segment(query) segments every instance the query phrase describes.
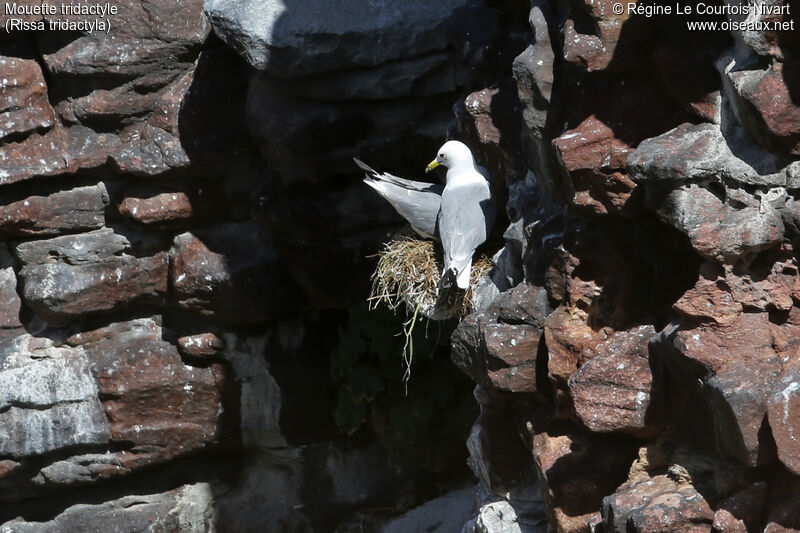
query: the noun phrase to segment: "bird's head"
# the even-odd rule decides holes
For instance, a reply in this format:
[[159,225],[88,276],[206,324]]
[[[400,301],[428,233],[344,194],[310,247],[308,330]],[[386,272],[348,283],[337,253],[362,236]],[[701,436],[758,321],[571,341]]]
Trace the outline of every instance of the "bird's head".
[[440,165],[444,166],[450,169],[463,166],[473,167],[475,163],[470,149],[463,143],[459,141],[451,140],[443,144],[439,149],[436,157],[426,168],[426,172],[429,172]]

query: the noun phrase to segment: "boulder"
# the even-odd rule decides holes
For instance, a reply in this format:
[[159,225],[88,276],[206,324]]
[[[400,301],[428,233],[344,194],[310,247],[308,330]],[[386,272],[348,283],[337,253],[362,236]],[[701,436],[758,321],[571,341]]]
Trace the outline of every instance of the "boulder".
[[85,234],[56,237],[52,239],[21,243],[17,248],[17,255],[24,264],[20,272],[23,299],[40,317],[54,324],[62,324],[86,314],[118,311],[136,305],[158,304],[163,302],[167,287],[168,256],[164,251],[150,257],[136,257],[123,253],[130,250],[130,244],[126,238],[106,228]]
[[738,97],[737,106],[738,116],[753,137],[766,148],[773,151],[800,156],[800,106],[793,97],[788,86],[791,81],[784,79],[786,75],[781,63],[777,63],[766,70],[743,70],[729,73],[728,75]]
[[194,216],[194,210],[191,199],[185,192],[175,191],[177,192],[164,192],[147,198],[126,197],[119,206],[119,212],[125,217],[143,225],[173,225],[184,226],[190,224]]
[[[617,14],[613,8],[615,4],[610,0],[593,1],[585,0],[574,4],[575,13],[566,22],[563,29],[564,41],[564,60],[588,71],[614,71],[612,72],[639,70],[649,47],[648,37],[650,20],[635,16],[627,9]],[[578,23],[592,32],[578,31]]]
[[216,33],[230,46],[236,50],[254,67],[282,78],[288,78],[355,67],[374,67],[392,61],[417,57],[443,50],[447,45],[445,29],[456,11],[469,5],[466,0],[449,0],[432,5],[416,0],[398,5],[383,1],[352,0],[331,11],[323,0],[314,0],[316,4],[292,5],[277,1],[257,2],[248,0],[234,4],[218,0],[206,0],[204,7]]
[[571,190],[571,203],[582,212],[595,215],[631,213],[634,203],[630,198],[637,184],[626,174],[625,165],[629,155],[634,150],[631,146],[617,137],[613,129],[594,116],[590,116],[575,128],[567,131],[553,141],[553,146],[558,162]]
[[186,365],[181,359],[176,346],[163,340],[161,328],[150,319],[138,319],[130,322],[112,324],[104,328],[84,333],[72,339],[72,344],[78,344],[86,351],[111,430],[110,441],[130,444],[123,453],[116,453],[122,472],[168,461],[176,457],[200,451],[235,439],[230,424],[236,420],[235,407],[227,403],[225,396],[233,385],[222,365],[200,368]]
[[707,180],[718,182],[727,180],[748,185],[769,186],[786,186],[794,180],[790,171],[788,159],[772,154],[763,154],[739,143],[730,146],[718,125],[705,123],[697,125],[685,123],[663,134],[643,141],[629,157],[627,163],[628,174],[637,182],[654,183],[662,181]]
[[711,532],[714,512],[701,493],[690,484],[684,481],[676,481],[665,475],[658,475],[653,478],[624,484],[613,494],[603,499],[603,521],[607,531],[617,533],[654,533],[666,531],[684,531],[690,533]]
[[549,309],[545,291],[535,286],[522,284],[498,296],[485,312],[470,316],[461,323],[452,336],[452,360],[479,385],[514,392],[536,392],[538,388],[537,381],[537,358],[542,337],[544,318]]
[[658,418],[658,397],[649,363],[648,342],[657,334],[653,326],[640,326],[627,331],[616,332],[607,340],[589,349],[598,354],[580,367],[569,379],[569,390],[577,417],[590,431],[599,433],[622,432],[641,437],[647,437],[659,432],[663,424]]
[[760,206],[755,198],[755,205],[733,206],[730,202],[723,200],[710,189],[695,185],[684,185],[674,189],[665,196],[655,208],[659,218],[688,236],[694,249],[703,257],[722,263],[732,263],[744,256],[779,246],[784,236],[785,228],[781,214],[775,209],[765,203]]

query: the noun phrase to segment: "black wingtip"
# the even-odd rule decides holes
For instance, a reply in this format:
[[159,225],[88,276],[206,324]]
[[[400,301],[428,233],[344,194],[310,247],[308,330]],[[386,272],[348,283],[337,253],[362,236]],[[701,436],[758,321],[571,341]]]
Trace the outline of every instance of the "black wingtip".
[[368,165],[359,159],[353,156],[353,160],[358,167],[362,170],[372,175],[376,175],[378,173]]

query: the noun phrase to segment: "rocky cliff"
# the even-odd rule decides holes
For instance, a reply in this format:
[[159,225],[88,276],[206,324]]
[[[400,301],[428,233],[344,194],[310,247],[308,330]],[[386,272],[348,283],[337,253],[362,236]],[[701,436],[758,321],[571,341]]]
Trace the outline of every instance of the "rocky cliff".
[[[758,13],[711,15],[651,15],[609,1],[473,0],[378,2],[118,0],[109,32],[0,31],[0,532],[165,531],[300,532],[351,531],[543,531],[547,520],[556,531],[800,531],[800,453],[793,428],[800,425],[800,289],[794,243],[800,236],[800,70],[800,30],[763,31],[756,23],[793,24],[796,14],[776,0],[758,0]],[[401,175],[416,176],[447,135],[467,141],[489,173],[506,214],[486,248],[496,265],[483,284],[485,306],[455,327],[416,332],[424,345],[407,398],[399,391],[400,319],[364,309],[375,250],[402,224],[390,208],[361,184],[352,155]],[[752,23],[740,31],[689,30],[693,20]],[[474,484],[396,518],[390,516],[465,483]],[[464,441],[474,478],[464,476]],[[47,21],[56,15],[29,14],[24,21]]]

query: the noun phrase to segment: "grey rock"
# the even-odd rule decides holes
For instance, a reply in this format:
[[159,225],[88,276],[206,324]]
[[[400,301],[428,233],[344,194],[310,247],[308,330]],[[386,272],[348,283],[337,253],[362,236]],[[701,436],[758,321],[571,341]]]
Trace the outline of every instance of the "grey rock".
[[530,11],[529,20],[533,33],[533,43],[514,60],[512,71],[517,84],[517,89],[522,108],[522,122],[523,152],[530,168],[538,175],[545,178],[543,187],[553,189],[552,181],[549,177],[549,144],[545,130],[554,79],[553,67],[555,56],[549,34],[548,23],[545,16],[547,8],[544,2],[536,1]]
[[[760,202],[752,197],[749,201],[755,204],[737,208],[719,198],[708,189],[694,185],[685,185],[671,191],[655,208],[659,218],[689,236],[693,248],[704,257],[721,262],[726,261],[730,262],[743,255],[771,248],[779,245],[785,232],[782,214],[766,202]],[[745,195],[741,194],[733,201],[741,207]]]
[[4,302],[0,309],[0,331],[5,330],[14,330],[22,327],[19,315],[21,308],[21,301],[17,289],[17,281],[16,274],[14,270],[15,264],[14,258],[5,246],[0,246],[0,301]]
[[479,506],[476,516],[464,525],[462,533],[545,533],[549,530],[540,488],[537,483],[532,485],[516,488],[509,493],[506,498],[501,498],[482,487],[475,491],[479,501]]
[[751,185],[775,187],[787,185],[789,178],[787,168],[789,161],[769,154],[762,158],[757,157],[762,153],[745,140],[726,137],[718,125],[705,123],[697,125],[685,123],[661,135],[643,141],[629,157],[627,163],[627,171],[634,180],[643,183],[652,183],[664,180],[694,180],[731,181]]
[[21,518],[15,519],[0,526],[0,533],[83,533],[89,531],[102,531],[106,533],[125,533],[165,531],[177,531],[191,533],[209,533],[215,531],[211,493],[209,484],[200,483],[195,485],[184,486],[177,490],[156,494],[129,496],[95,505],[87,504],[80,504],[70,507],[51,520],[44,522],[27,521]]
[[379,529],[378,533],[405,533],[414,531],[436,533],[461,533],[463,526],[475,514],[474,487],[470,487],[450,492],[438,498],[431,500],[416,508],[409,511],[385,524]]
[[[246,455],[242,462],[241,476],[237,479],[233,488],[217,500],[214,507],[217,524],[225,524],[226,531],[245,533],[288,531],[296,533],[314,533],[314,528],[301,511],[303,507],[300,493],[303,483],[303,475],[301,451],[296,448],[282,448],[268,454]],[[266,493],[271,497],[265,498]]]
[[73,265],[61,262],[26,266],[19,272],[23,285],[22,293],[25,303],[43,319],[53,324],[62,324],[86,314],[116,311],[136,305],[157,305],[163,302],[167,290],[168,256],[165,252],[152,257],[138,258],[129,256],[108,258],[95,262]]
[[270,91],[285,95],[300,98],[324,101],[375,100],[399,98],[411,96],[424,97],[457,91],[459,75],[452,52],[441,51],[420,57],[395,61],[367,69],[360,68],[341,70],[298,78],[283,79],[267,73],[259,74],[260,84]]
[[264,449],[286,447],[287,443],[280,430],[280,418],[282,399],[280,387],[270,372],[269,367],[263,356],[264,355],[266,339],[262,337],[241,337],[230,333],[225,336],[226,349],[223,353],[224,358],[231,364],[237,381],[240,385],[240,427],[242,443],[249,449]]
[[467,5],[466,0],[449,0],[433,3],[416,0],[399,3],[388,1],[353,0],[341,3],[332,11],[325,0],[315,0],[300,4],[275,0],[262,1],[244,0],[233,2],[221,0],[206,0],[204,6],[215,32],[230,46],[235,49],[253,66],[284,78],[301,76],[352,67],[371,67],[394,60],[419,56],[444,49],[447,44],[444,28],[454,11]]
[[71,456],[66,459],[53,462],[42,468],[31,480],[33,484],[41,486],[66,486],[78,483],[85,483],[95,481],[104,477],[103,472],[110,468],[115,469],[121,469],[122,465],[117,454],[107,452],[103,454],[87,454]]
[[6,353],[0,365],[0,453],[17,457],[39,454],[77,445],[104,443],[110,439],[110,428],[99,400],[97,386],[92,377],[87,356],[81,349],[53,347],[51,342],[43,342],[26,334],[15,340],[13,350]]
[[109,228],[103,228],[98,230],[76,235],[63,236],[50,239],[23,242],[16,247],[16,256],[24,266],[52,263],[64,263],[72,265],[77,265],[96,262],[119,254],[130,249],[130,243],[126,237]]
[[123,139],[129,138],[130,142],[126,143],[117,151],[111,154],[111,158],[118,171],[146,177],[158,176],[171,170],[185,167],[190,164],[190,160],[183,147],[180,140],[169,132],[149,124],[145,124],[121,133]]

